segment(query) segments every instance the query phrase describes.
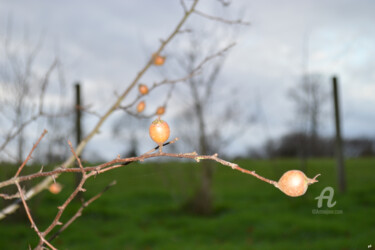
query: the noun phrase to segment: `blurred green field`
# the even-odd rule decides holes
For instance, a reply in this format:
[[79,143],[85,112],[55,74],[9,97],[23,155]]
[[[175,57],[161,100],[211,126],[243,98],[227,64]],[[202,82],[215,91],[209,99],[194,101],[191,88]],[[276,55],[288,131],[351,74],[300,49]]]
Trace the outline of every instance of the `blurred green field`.
[[[369,245],[375,246],[375,158],[370,158],[346,160],[348,191],[344,196],[335,191],[334,200],[338,203],[330,210],[340,210],[343,214],[313,214],[312,210],[318,207],[315,199],[326,186],[331,186],[336,190],[335,162],[330,159],[319,159],[307,161],[307,174],[310,178],[321,172],[320,182],[309,187],[307,193],[299,198],[289,198],[270,185],[224,166],[217,166],[214,178],[215,214],[208,217],[200,217],[187,213],[181,209],[182,204],[191,194],[196,183],[199,167],[196,163],[180,162],[168,162],[133,164],[98,176],[87,183],[85,197],[89,198],[113,180],[117,179],[117,184],[109,190],[98,200],[85,209],[82,216],[78,219],[52,243],[60,249],[368,249]],[[19,213],[0,222],[0,249],[25,249],[37,243],[37,237],[23,213]],[[72,190],[73,175],[66,174],[58,179],[65,187],[62,193],[54,195],[46,191],[29,202],[38,227],[44,229],[56,214],[57,208]],[[246,161],[237,162],[243,167],[254,170],[265,177],[276,180],[288,169],[299,169],[299,161],[295,159]],[[79,208],[79,202],[74,202],[60,221],[64,222]],[[9,168],[2,166],[0,172],[2,181],[9,175]],[[325,201],[322,210],[328,210]],[[37,170],[29,167],[28,172]]]

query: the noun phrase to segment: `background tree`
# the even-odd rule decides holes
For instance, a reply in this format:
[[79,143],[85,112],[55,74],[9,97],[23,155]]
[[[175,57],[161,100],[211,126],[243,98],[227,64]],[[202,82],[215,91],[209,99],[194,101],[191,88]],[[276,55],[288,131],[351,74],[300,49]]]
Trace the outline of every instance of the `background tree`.
[[143,119],[139,117],[125,113],[120,116],[112,125],[112,133],[113,137],[122,141],[126,141],[127,142],[122,150],[121,156],[126,157],[132,157],[141,154],[138,147],[139,145],[139,133],[142,132],[147,131],[147,127],[146,124],[149,124],[149,119]]
[[316,156],[319,148],[318,144],[319,130],[321,128],[323,119],[323,114],[327,104],[328,98],[328,91],[324,88],[322,75],[318,74],[307,74],[302,76],[302,78],[299,84],[289,90],[288,96],[293,103],[295,112],[295,124],[294,130],[304,136],[297,137],[300,148],[300,157],[304,159],[310,156]]
[[[230,85],[219,80],[220,73],[224,66],[228,53],[222,53],[205,71],[188,79],[185,85],[180,87],[178,91],[179,100],[182,100],[184,108],[180,115],[178,124],[179,134],[185,135],[187,142],[191,147],[198,148],[200,154],[211,154],[216,153],[223,154],[225,147],[230,145],[240,133],[249,128],[249,115],[238,111],[235,105],[240,105],[240,101],[235,103],[227,101],[235,99],[236,85],[232,82]],[[232,30],[216,27],[214,36],[212,32],[208,38],[207,32],[194,30],[190,38],[187,51],[176,58],[182,70],[189,73],[202,59],[205,55],[202,51],[210,54],[217,45],[217,41],[232,48],[236,30]],[[197,177],[197,184],[192,196],[188,200],[186,204],[186,208],[191,211],[198,214],[210,214],[214,211],[212,185],[214,170],[214,165],[210,162],[206,161],[201,163],[200,173]],[[232,130],[231,125],[236,124],[238,130]]]
[[[0,71],[0,87],[1,91],[0,98],[0,121],[2,128],[0,147],[0,160],[16,160],[19,164],[23,161],[25,156],[24,152],[25,142],[30,134],[34,134],[28,127],[43,117],[47,128],[55,132],[50,140],[56,142],[56,138],[60,138],[64,132],[61,128],[54,130],[52,127],[60,125],[56,124],[56,119],[67,117],[69,113],[61,98],[60,98],[64,90],[64,82],[61,64],[57,58],[53,58],[51,63],[47,65],[44,70],[40,70],[35,66],[40,62],[38,57],[42,47],[42,35],[35,41],[31,38],[26,29],[22,39],[15,39],[12,34],[12,24],[9,20],[4,38],[1,42]],[[49,94],[56,96],[53,100],[46,100],[45,96],[50,86]],[[17,150],[9,150],[8,147],[15,147]],[[11,151],[16,151],[16,155],[12,154]],[[54,126],[47,125],[55,124]]]

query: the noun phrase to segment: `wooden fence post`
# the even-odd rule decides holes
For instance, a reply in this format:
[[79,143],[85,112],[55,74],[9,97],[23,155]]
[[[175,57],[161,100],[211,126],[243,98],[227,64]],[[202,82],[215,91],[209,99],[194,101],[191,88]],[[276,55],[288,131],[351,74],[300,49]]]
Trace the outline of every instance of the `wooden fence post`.
[[[82,115],[81,110],[81,89],[80,84],[78,81],[75,85],[75,109],[76,117],[75,121],[76,141],[76,145],[79,145],[80,141],[81,143],[82,136],[81,119]],[[76,173],[75,176],[75,183],[77,187],[79,183],[81,178],[82,178],[82,174],[80,173]]]
[[332,77],[333,91],[334,106],[335,114],[335,127],[336,133],[335,146],[335,150],[337,169],[337,173],[338,183],[339,189],[342,193],[346,191],[346,183],[345,170],[343,152],[343,145],[341,133],[341,125],[339,104],[338,87],[338,81],[336,76]]

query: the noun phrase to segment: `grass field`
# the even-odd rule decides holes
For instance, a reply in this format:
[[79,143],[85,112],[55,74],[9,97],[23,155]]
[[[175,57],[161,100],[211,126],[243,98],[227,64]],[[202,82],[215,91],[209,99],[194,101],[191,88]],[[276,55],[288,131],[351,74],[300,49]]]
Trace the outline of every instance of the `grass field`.
[[[346,160],[348,190],[346,194],[334,193],[336,205],[328,209],[325,202],[321,210],[336,210],[341,214],[313,214],[312,210],[318,207],[315,199],[326,186],[332,186],[336,191],[335,164],[331,159],[309,160],[307,167],[307,175],[311,177],[321,172],[320,182],[310,186],[306,194],[299,198],[289,198],[272,186],[256,179],[223,166],[217,166],[214,179],[215,214],[209,217],[201,217],[186,213],[181,209],[181,205],[191,194],[199,168],[196,163],[178,162],[133,164],[107,173],[90,180],[86,186],[88,191],[83,195],[88,198],[95,194],[113,180],[117,179],[117,185],[108,190],[102,197],[84,210],[83,215],[52,243],[60,249],[362,249],[375,248],[375,158]],[[0,249],[27,249],[28,245],[35,246],[38,238],[21,212],[0,222]],[[30,202],[32,212],[39,227],[43,230],[56,214],[57,208],[72,190],[73,175],[66,174],[58,179],[65,187],[62,193],[55,195],[45,191]],[[276,180],[288,169],[299,169],[299,161],[294,159],[246,161],[237,162],[243,167],[254,170],[265,177]],[[61,221],[65,222],[76,210],[79,205],[77,201],[67,211]],[[5,176],[5,166],[0,169],[1,179]]]

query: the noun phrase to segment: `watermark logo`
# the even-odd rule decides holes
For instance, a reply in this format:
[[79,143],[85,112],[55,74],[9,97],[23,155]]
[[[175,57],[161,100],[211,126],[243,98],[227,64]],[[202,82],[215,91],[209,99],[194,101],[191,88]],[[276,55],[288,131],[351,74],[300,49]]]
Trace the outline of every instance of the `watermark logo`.
[[[327,187],[323,189],[320,195],[314,199],[318,200],[318,202],[317,207],[320,208],[322,207],[323,201],[323,200],[327,199],[327,207],[330,208],[334,207],[336,204],[336,200],[333,204],[332,202],[334,194],[334,189],[332,187],[328,186]],[[330,193],[327,196],[326,194],[325,196],[326,192]]]
[[[336,205],[336,201],[334,201],[334,190],[332,187],[328,186],[321,191],[320,195],[315,198],[317,200],[317,206],[319,209],[313,209],[312,212],[314,214],[343,214],[343,210],[339,210],[331,209],[332,208]],[[323,201],[325,201],[326,199],[326,205],[328,209],[320,209],[321,208],[323,207]]]

